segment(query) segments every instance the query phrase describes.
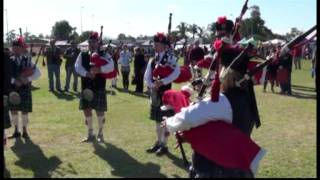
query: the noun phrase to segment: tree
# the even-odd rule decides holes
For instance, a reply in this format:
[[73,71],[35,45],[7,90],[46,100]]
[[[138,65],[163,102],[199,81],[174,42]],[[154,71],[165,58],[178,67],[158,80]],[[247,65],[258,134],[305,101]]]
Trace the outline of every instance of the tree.
[[52,32],[51,32],[53,37],[58,40],[64,40],[69,39],[70,34],[71,34],[73,29],[70,25],[68,21],[64,20],[60,21],[59,21],[55,23],[55,24],[52,28]]
[[299,30],[297,29],[299,28],[293,27],[289,33],[286,33],[285,38],[288,42],[289,41],[296,37],[297,36],[303,34],[303,32]]
[[88,39],[90,35],[92,32],[93,31],[85,31],[79,36],[78,41],[78,42],[82,42]]
[[23,34],[25,41],[28,41],[29,40],[30,32],[27,32],[23,33]]
[[123,33],[121,33],[119,34],[117,39],[120,41],[125,40],[127,39],[126,35]]
[[187,25],[188,27],[187,23],[183,22],[181,22],[180,25],[177,26],[177,27],[179,34],[180,38],[182,39],[183,38],[187,38],[186,31],[187,33]]
[[17,34],[16,35],[14,28],[13,30],[9,31],[7,35],[7,41],[10,43],[16,38]]
[[199,38],[203,38],[205,34],[205,27],[198,27],[198,31],[197,36],[198,34]]
[[193,25],[189,25],[187,31],[191,33],[192,35],[193,40],[195,38],[195,34],[199,33],[198,32],[198,26],[195,24],[191,24]]
[[44,39],[44,35],[41,33],[38,35],[39,39]]

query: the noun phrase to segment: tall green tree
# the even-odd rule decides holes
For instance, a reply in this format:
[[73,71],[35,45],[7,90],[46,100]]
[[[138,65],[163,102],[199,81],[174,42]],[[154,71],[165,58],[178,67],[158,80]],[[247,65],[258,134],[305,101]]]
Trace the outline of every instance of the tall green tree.
[[189,25],[187,31],[191,33],[192,35],[193,40],[195,38],[195,34],[199,33],[198,32],[198,26],[195,24],[191,24],[193,25]]
[[88,39],[90,34],[93,32],[91,31],[84,31],[79,37],[79,42],[82,42]]
[[179,34],[180,38],[187,38],[186,32],[187,34],[187,28],[188,24],[184,22],[181,22],[177,27]]
[[71,27],[68,21],[64,20],[56,22],[54,26],[53,25],[52,30],[51,32],[53,37],[58,40],[68,40],[71,33],[72,33],[73,29],[72,25]]

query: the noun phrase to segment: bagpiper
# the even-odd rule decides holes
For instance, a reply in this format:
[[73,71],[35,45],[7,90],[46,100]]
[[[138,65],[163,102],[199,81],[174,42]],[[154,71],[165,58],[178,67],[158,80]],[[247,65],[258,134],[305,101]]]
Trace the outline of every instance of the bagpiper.
[[18,112],[21,112],[22,125],[23,129],[22,137],[26,139],[30,138],[27,131],[27,127],[29,120],[28,114],[32,112],[32,93],[31,82],[38,79],[41,75],[39,68],[32,62],[32,56],[27,53],[26,48],[28,47],[25,43],[23,38],[19,37],[12,42],[12,56],[10,57],[11,71],[12,72],[11,77],[11,91],[9,97],[9,108],[11,112],[11,117],[12,123],[15,129],[12,138],[18,138],[22,135],[19,130],[19,117]]
[[93,142],[96,138],[93,132],[93,121],[92,112],[93,108],[96,112],[98,121],[98,126],[99,128],[97,138],[98,142],[104,142],[103,132],[103,128],[105,123],[105,113],[107,110],[107,99],[105,87],[106,85],[106,79],[103,74],[112,72],[114,69],[114,65],[111,56],[103,51],[100,51],[99,36],[97,32],[92,32],[88,38],[89,46],[89,51],[85,52],[81,52],[78,57],[75,64],[75,69],[77,73],[81,76],[81,83],[82,87],[79,110],[83,110],[85,118],[85,123],[88,128],[88,136],[82,142]]
[[167,142],[166,130],[160,126],[160,124],[166,114],[159,108],[163,105],[162,98],[165,91],[171,89],[172,82],[177,79],[180,73],[180,68],[177,63],[177,60],[170,50],[170,43],[167,37],[162,33],[157,33],[154,37],[154,48],[156,53],[154,58],[149,60],[146,71],[144,75],[144,79],[151,90],[150,98],[151,102],[150,119],[156,122],[156,129],[157,139],[155,143],[151,148],[147,149],[147,153],[156,153],[156,155],[160,156],[168,153]]

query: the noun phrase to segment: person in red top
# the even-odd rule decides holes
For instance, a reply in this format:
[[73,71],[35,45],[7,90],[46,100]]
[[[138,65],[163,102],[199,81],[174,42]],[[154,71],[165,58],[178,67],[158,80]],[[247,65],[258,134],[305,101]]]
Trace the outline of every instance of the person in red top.
[[293,59],[296,71],[297,69],[301,70],[301,59],[302,51],[301,47],[296,47],[298,48],[294,48],[292,51]]
[[[191,49],[190,54],[190,59],[189,57],[192,66],[194,67],[197,63],[198,62],[204,59],[204,54],[205,56],[204,50],[200,47],[199,46],[200,43],[198,39],[194,41],[194,47]],[[194,73],[196,74],[196,77],[202,77],[202,73],[201,69],[198,69],[196,68]]]

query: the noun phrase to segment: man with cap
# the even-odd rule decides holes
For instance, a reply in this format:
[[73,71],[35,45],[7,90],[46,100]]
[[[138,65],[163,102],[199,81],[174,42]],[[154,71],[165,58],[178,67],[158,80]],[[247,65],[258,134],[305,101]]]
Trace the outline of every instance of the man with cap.
[[49,82],[49,91],[53,92],[54,90],[54,75],[55,77],[55,82],[56,90],[60,92],[62,92],[60,78],[60,68],[62,61],[60,57],[61,53],[61,49],[59,47],[55,46],[56,40],[52,39],[50,42],[50,47],[46,48],[44,55],[46,57],[47,61],[48,74]]
[[32,61],[31,55],[25,53],[27,46],[24,41],[23,37],[19,37],[12,42],[12,50],[13,54],[10,58],[11,72],[11,92],[16,92],[21,99],[21,103],[14,102],[9,100],[9,108],[11,112],[11,117],[12,123],[15,128],[12,138],[18,138],[22,135],[19,130],[19,119],[18,112],[21,111],[21,116],[23,128],[22,138],[23,136],[26,140],[30,138],[27,130],[27,125],[29,121],[28,113],[32,113],[32,101],[31,82],[39,78],[41,75],[39,68],[35,66],[35,65]]
[[[100,73],[109,73],[113,71],[114,67],[113,61],[111,57],[108,53],[105,53],[99,49],[99,36],[97,32],[92,32],[90,35],[88,40],[89,44],[89,52],[81,52],[78,57],[75,64],[75,70],[81,77],[82,92],[81,93],[82,95],[80,99],[80,110],[83,110],[85,118],[85,123],[88,128],[88,134],[87,138],[82,141],[85,142],[91,142],[95,140],[95,136],[93,133],[93,127],[92,108],[96,111],[98,122],[99,131],[98,132],[97,138],[99,142],[103,142],[103,128],[105,121],[105,116],[104,114],[107,110],[107,100],[105,87],[106,85],[106,79]],[[98,63],[104,64],[98,67]]]
[[156,128],[157,140],[155,144],[151,148],[147,149],[147,153],[152,153],[156,152],[157,155],[161,155],[166,154],[168,150],[165,144],[161,140],[165,133],[165,128],[161,128],[160,124],[164,115],[160,108],[163,104],[162,99],[163,93],[167,90],[171,89],[171,83],[176,79],[177,79],[180,73],[180,68],[177,64],[177,61],[174,55],[169,52],[170,43],[167,37],[162,33],[157,33],[154,37],[154,48],[156,53],[154,58],[149,61],[144,75],[144,79],[151,90],[151,96],[150,94],[151,102],[150,119],[156,121]]
[[77,45],[73,40],[71,43],[71,47],[67,48],[64,53],[64,57],[66,60],[65,66],[66,72],[66,79],[64,91],[68,92],[69,90],[70,85],[71,75],[73,75],[73,80],[74,80],[73,84],[73,88],[74,92],[77,92],[78,80],[78,76],[74,68],[75,63],[80,51],[77,47]]

